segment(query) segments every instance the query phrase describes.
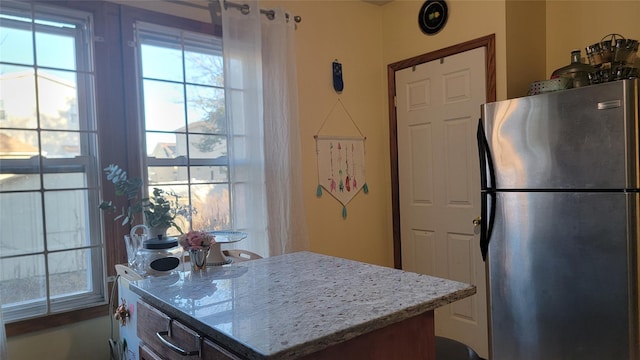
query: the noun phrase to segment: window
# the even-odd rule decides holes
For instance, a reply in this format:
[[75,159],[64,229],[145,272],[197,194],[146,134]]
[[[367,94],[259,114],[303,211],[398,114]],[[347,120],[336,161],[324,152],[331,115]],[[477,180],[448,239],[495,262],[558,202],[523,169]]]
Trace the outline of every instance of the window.
[[48,315],[105,302],[104,247],[100,234],[100,215],[97,209],[99,197],[99,180],[92,52],[92,15],[81,11],[63,10],[33,4],[4,1],[0,12],[0,29],[2,50],[0,54],[0,177],[0,285],[5,321]]
[[142,106],[145,128],[144,140],[146,151],[145,158],[149,192],[155,187],[178,194],[183,204],[195,209],[188,224],[188,219],[180,225],[182,229],[228,229],[230,225],[230,204],[229,167],[225,107],[222,45],[219,37],[141,22],[137,22],[135,27],[138,50],[137,62],[140,69],[140,79],[143,96]]
[[113,187],[104,177],[103,169],[112,162],[128,169],[131,177],[145,178],[149,188],[158,187],[178,193],[184,205],[192,205],[197,211],[182,227],[227,228],[231,225],[230,168],[227,149],[229,134],[225,120],[221,41],[213,25],[107,2],[83,1],[43,3],[5,0],[0,9],[0,226],[0,298],[9,336],[108,314],[108,294],[115,264],[127,261],[123,236],[129,230],[98,209],[102,199],[114,200],[117,206],[127,205],[115,196]]

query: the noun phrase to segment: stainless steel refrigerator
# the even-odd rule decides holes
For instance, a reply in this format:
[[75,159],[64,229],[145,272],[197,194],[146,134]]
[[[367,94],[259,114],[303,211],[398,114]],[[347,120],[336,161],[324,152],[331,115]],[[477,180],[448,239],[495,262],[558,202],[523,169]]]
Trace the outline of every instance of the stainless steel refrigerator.
[[638,256],[640,203],[639,85],[638,79],[631,79],[486,104],[482,106],[482,117],[478,129],[482,189],[481,248],[487,265],[490,354],[491,360],[639,359]]

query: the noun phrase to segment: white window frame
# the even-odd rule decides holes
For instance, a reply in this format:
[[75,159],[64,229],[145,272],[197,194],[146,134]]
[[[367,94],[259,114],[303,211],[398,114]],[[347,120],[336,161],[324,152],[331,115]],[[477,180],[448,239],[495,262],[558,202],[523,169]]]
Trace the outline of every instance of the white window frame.
[[[142,169],[147,187],[147,196],[152,192],[154,187],[171,188],[172,184],[151,184],[148,173],[150,167],[186,167],[188,175],[184,181],[173,185],[188,188],[188,205],[199,211],[197,206],[193,204],[191,196],[193,186],[206,185],[223,185],[227,187],[229,194],[227,206],[229,210],[229,216],[228,223],[222,224],[215,224],[213,228],[203,229],[198,228],[193,230],[226,230],[234,228],[233,203],[233,193],[231,164],[229,160],[230,145],[232,138],[229,132],[230,126],[226,123],[226,132],[206,135],[226,136],[226,156],[211,158],[198,158],[190,156],[187,145],[187,155],[169,159],[162,159],[148,156],[146,152],[146,133],[144,109],[144,91],[143,80],[155,80],[151,78],[143,78],[142,64],[141,35],[149,36],[158,35],[157,45],[160,46],[172,37],[176,40],[173,44],[184,53],[190,46],[196,46],[195,39],[206,37],[213,42],[208,45],[207,51],[216,52],[222,58],[222,38],[211,34],[205,34],[182,29],[177,27],[156,24],[138,20],[134,25],[134,33],[136,37],[136,50],[137,84],[140,96],[138,117],[140,122],[140,136]],[[225,181],[213,180],[206,182],[200,181],[194,182],[190,173],[190,169],[197,166],[226,167],[227,177]],[[182,81],[171,82],[184,86],[197,85],[202,86],[202,84],[192,83],[183,78]],[[191,131],[188,127],[180,134],[185,136],[188,140],[190,135],[198,135],[199,133]],[[206,85],[225,92],[224,83],[217,85]],[[185,108],[185,120],[188,115]],[[185,232],[191,228],[183,228]],[[207,41],[203,39],[203,45]],[[228,121],[226,115],[224,121]]]
[[[102,237],[100,214],[98,210],[101,172],[98,165],[98,152],[95,104],[93,53],[93,16],[87,12],[23,2],[3,1],[1,13],[31,17],[31,23],[22,22],[8,18],[2,18],[3,26],[21,27],[31,31],[35,45],[36,32],[41,32],[71,35],[75,38],[76,52],[76,89],[78,110],[79,126],[77,130],[64,130],[77,133],[81,140],[80,147],[80,155],[72,158],[48,158],[42,155],[42,149],[39,144],[39,155],[26,159],[2,159],[0,163],[0,174],[40,174],[40,189],[14,191],[0,191],[0,194],[21,193],[39,193],[42,205],[43,251],[5,255],[0,254],[0,261],[32,255],[40,255],[44,257],[45,293],[45,297],[11,304],[2,304],[3,320],[8,323],[99,305],[107,303],[107,289],[105,273],[105,244],[101,241]],[[72,249],[49,250],[47,246],[47,215],[45,199],[47,194],[71,190],[80,190],[86,193],[83,210],[88,223],[82,235],[85,244]],[[50,271],[49,257],[58,253],[71,250],[87,250],[86,260],[91,268],[87,270],[87,290],[55,296],[51,294],[50,280],[53,275]],[[50,189],[44,188],[44,178],[47,174],[83,172],[85,176],[86,186],[78,188],[62,188]],[[37,90],[39,73],[46,70],[61,71],[67,70],[39,66],[37,62],[31,65],[35,75]],[[56,26],[56,23],[74,24],[78,30]],[[16,236],[4,231],[3,237],[16,240]],[[5,128],[0,119],[0,129],[11,130],[24,130],[19,128]],[[1,212],[8,211],[9,204],[0,204]],[[37,129],[23,129],[42,133],[39,125]],[[24,66],[29,64],[2,63],[6,65],[17,65]]]

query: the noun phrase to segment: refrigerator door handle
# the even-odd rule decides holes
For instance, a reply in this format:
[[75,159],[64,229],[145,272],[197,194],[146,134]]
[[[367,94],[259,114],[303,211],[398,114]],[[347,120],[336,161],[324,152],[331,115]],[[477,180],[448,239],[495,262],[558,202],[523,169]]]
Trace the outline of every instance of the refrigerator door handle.
[[481,195],[480,238],[480,247],[483,261],[486,261],[486,257],[495,219],[496,206],[495,179],[493,165],[488,144],[482,123],[482,119],[480,119],[478,124],[477,137],[480,163],[481,183],[482,190]]
[[[484,130],[482,124],[482,119],[479,119],[477,131],[477,144],[479,157],[480,171],[480,176],[481,190],[487,190],[487,175],[486,154],[484,144],[485,139]],[[483,219],[486,217],[482,217]]]
[[490,150],[482,122],[482,119],[479,119],[477,134],[477,144],[479,153],[481,189],[484,190],[495,190],[495,173]]
[[496,208],[496,192],[487,192],[483,191],[481,194],[481,205],[480,228],[480,247],[483,261],[486,261],[489,243],[493,230]]

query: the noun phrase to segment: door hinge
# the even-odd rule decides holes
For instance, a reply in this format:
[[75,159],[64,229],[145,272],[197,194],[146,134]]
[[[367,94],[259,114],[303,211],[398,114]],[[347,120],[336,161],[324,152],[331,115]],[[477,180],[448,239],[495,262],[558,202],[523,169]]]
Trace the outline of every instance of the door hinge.
[[397,96],[394,95],[393,101],[394,103],[394,107],[397,107]]

